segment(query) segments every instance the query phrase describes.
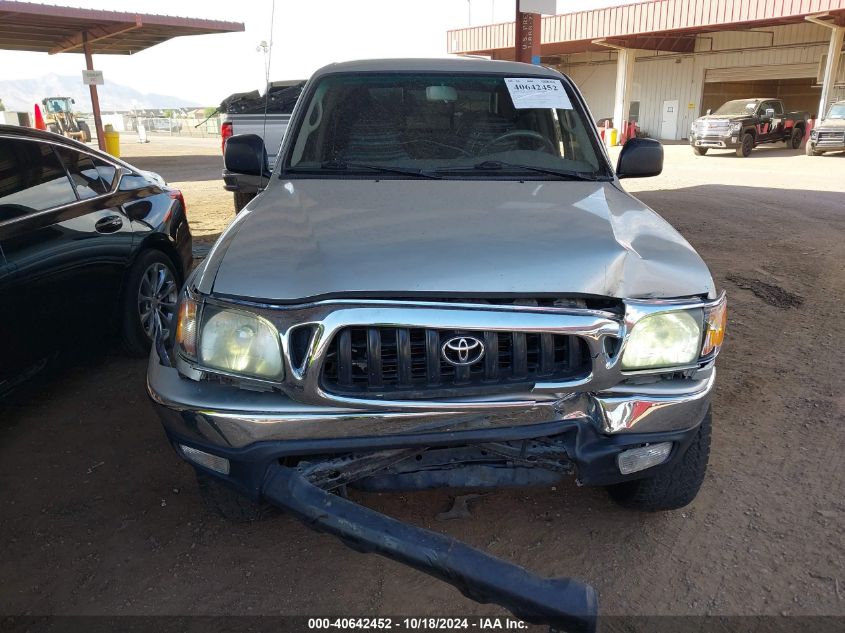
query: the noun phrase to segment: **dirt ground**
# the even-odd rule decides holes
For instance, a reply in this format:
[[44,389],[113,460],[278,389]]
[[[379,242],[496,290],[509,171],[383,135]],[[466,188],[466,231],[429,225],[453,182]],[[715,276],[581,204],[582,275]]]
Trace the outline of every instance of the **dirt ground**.
[[[698,499],[682,512],[642,515],[616,508],[600,489],[579,488],[568,481],[554,488],[489,491],[471,505],[472,518],[438,522],[434,517],[449,508],[455,490],[405,494],[353,494],[362,503],[401,519],[449,534],[547,576],[571,575],[593,584],[600,593],[602,614],[758,614],[845,615],[845,389],[839,345],[845,340],[845,155],[812,157],[778,148],[756,150],[747,160],[723,152],[695,158],[687,145],[666,146],[665,172],[658,178],[625,181],[626,188],[667,218],[700,252],[729,296],[729,336],[719,364],[712,455],[708,475]],[[109,350],[88,354],[66,369],[23,390],[0,411],[0,611],[7,614],[228,614],[441,615],[504,614],[498,607],[474,604],[445,584],[380,557],[359,554],[285,516],[250,525],[232,525],[202,509],[191,469],[172,452],[145,395],[145,363]],[[199,251],[233,218],[231,196],[221,189],[218,141],[154,139],[149,145],[123,144],[124,155],[137,166],[158,171],[183,190]]]

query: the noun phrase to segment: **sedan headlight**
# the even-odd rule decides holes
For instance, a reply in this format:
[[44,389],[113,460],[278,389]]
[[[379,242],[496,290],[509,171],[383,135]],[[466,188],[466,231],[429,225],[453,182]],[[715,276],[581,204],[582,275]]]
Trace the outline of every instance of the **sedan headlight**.
[[701,326],[699,320],[688,312],[679,311],[653,314],[644,317],[635,324],[631,331],[626,344],[622,360],[622,370],[637,370],[689,365],[698,359],[701,348]]
[[206,305],[203,311],[198,350],[198,359],[201,365],[211,368],[233,373],[265,379],[277,379],[282,377],[283,365],[278,332],[272,323],[263,318],[248,312],[218,308]]

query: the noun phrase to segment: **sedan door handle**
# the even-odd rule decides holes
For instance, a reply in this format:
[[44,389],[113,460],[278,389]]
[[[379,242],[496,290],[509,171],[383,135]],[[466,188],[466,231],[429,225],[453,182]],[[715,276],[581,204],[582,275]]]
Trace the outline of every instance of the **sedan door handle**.
[[100,233],[112,233],[121,229],[123,225],[123,221],[121,217],[117,215],[111,215],[99,219],[95,224],[95,230]]

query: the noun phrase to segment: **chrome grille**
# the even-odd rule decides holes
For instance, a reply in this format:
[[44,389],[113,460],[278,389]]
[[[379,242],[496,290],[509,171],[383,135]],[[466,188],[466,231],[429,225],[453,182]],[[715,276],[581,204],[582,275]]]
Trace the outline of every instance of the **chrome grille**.
[[818,131],[817,133],[816,146],[823,146],[827,145],[834,146],[841,146],[845,141],[845,131]]
[[695,124],[695,131],[696,135],[722,135],[730,129],[730,121],[722,120],[711,121],[710,119],[705,121],[697,121]]
[[[416,328],[382,327],[348,327],[340,330],[331,341],[323,366],[322,385],[327,392],[348,395],[374,395],[389,394],[393,397],[436,397],[459,391],[477,393],[501,391],[503,386],[525,386],[540,381],[553,381],[583,378],[590,373],[591,366],[588,346],[577,336],[559,334],[491,331],[473,332]],[[455,366],[445,360],[441,352],[443,344],[455,336],[471,336],[483,341],[485,354],[471,365]]]

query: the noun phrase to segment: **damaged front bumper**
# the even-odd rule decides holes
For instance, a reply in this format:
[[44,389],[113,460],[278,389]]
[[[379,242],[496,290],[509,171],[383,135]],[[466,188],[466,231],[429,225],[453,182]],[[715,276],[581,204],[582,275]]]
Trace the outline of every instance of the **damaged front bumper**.
[[[543,465],[558,479],[564,474],[574,474],[582,484],[604,486],[640,476],[644,473],[622,474],[616,462],[620,452],[648,444],[670,442],[674,448],[665,463],[654,468],[669,466],[682,455],[708,409],[716,371],[711,364],[683,378],[635,385],[624,383],[606,391],[563,394],[526,394],[497,402],[479,401],[476,408],[438,409],[431,411],[372,411],[300,404],[277,393],[246,391],[210,381],[198,382],[181,377],[176,369],[164,364],[154,349],[148,372],[148,389],[169,438],[176,447],[187,447],[224,458],[230,465],[228,474],[215,473],[252,499],[259,499],[265,471],[271,464],[314,456],[362,453],[413,447],[421,452],[450,449],[458,453],[442,454],[444,463],[462,462],[460,450],[495,443],[496,471],[475,454],[462,459],[475,465],[473,485],[519,485],[555,481],[548,477],[532,480],[527,471]],[[436,461],[425,465],[425,477],[412,469],[394,470],[396,486],[413,488],[458,485],[462,479],[432,472],[439,470]],[[522,443],[538,440],[558,457],[547,463],[542,452],[517,458]],[[377,488],[391,487],[384,479],[370,482]],[[511,467],[509,472],[499,467],[503,461]]]
[[[497,603],[527,622],[550,625],[551,630],[592,633],[596,628],[597,598],[594,589],[573,579],[546,579],[447,537],[387,517],[329,492],[350,484],[372,489],[548,484],[572,473],[584,484],[606,485],[643,475],[623,475],[616,460],[623,451],[667,441],[672,447],[666,461],[647,470],[669,468],[683,456],[708,408],[716,371],[711,363],[678,379],[619,385],[606,391],[559,394],[510,394],[505,401],[478,401],[475,407],[464,401],[459,409],[377,411],[302,404],[273,392],[253,392],[210,381],[185,379],[165,361],[167,352],[159,345],[151,354],[147,387],[173,447],[197,468],[213,475],[252,499],[268,501],[294,514],[313,528],[333,534],[358,551],[381,554],[448,582],[474,601]],[[189,457],[190,450],[216,457],[226,468],[209,469]]]

